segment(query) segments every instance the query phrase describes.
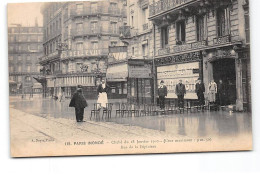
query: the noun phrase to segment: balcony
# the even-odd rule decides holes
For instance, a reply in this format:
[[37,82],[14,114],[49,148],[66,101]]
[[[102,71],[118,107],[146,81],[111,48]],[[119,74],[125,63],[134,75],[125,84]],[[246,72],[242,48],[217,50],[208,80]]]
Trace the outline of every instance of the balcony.
[[49,61],[55,59],[59,58],[60,56],[60,55],[59,51],[56,51],[48,55],[45,55],[39,58],[39,62]]
[[159,1],[154,3],[149,6],[149,17],[151,17],[158,14],[168,11],[189,3],[193,1],[195,2],[198,0],[159,0]]
[[102,48],[100,49],[93,49],[77,50],[72,50],[62,51],[61,55],[61,59],[78,58],[86,57],[107,56],[109,52],[108,48]]
[[119,16],[126,17],[126,10],[125,8],[119,9],[120,8],[115,8],[107,7],[109,8],[102,6],[98,6],[97,8],[85,7],[81,10],[79,10],[75,8],[71,9],[71,16],[72,18],[81,17],[97,16],[102,15],[106,15],[110,14],[112,16]]
[[82,29],[72,28],[71,33],[72,38],[78,37],[91,36],[98,36],[102,34],[103,32],[102,27],[103,26],[99,25],[97,27],[90,29],[92,28],[84,28]]

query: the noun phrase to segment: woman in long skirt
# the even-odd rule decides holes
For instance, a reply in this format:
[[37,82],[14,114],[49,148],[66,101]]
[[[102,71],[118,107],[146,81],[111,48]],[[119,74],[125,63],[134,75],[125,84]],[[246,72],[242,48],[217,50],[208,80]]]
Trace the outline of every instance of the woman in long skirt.
[[209,89],[208,93],[209,91],[209,102],[214,103],[215,103],[216,99],[217,88],[217,84],[213,81],[215,80],[211,80],[211,82],[209,84],[208,91]]
[[108,85],[105,83],[105,80],[102,80],[101,84],[99,85],[97,90],[98,94],[98,98],[97,103],[100,103],[101,104],[100,108],[103,107],[101,108],[106,108],[106,105],[108,102],[107,94],[109,89]]

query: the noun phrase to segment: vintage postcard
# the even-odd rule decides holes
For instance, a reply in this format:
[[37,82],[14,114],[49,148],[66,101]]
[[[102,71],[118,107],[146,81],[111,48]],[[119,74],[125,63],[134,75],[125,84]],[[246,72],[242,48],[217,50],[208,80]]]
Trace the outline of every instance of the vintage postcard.
[[252,150],[251,80],[249,4],[248,0],[101,0],[81,1],[13,3],[7,4],[8,28],[9,92],[10,114],[10,135],[11,157],[17,157],[93,155],[163,153]]

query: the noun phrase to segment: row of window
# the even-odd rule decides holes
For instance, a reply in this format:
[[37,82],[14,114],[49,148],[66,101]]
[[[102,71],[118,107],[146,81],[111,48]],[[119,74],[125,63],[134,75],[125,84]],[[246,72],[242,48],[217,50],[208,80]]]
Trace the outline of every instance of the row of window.
[[9,61],[17,60],[20,61],[25,60],[30,61],[34,59],[36,59],[34,60],[38,59],[38,55],[32,55],[29,54],[25,55],[15,55],[15,56],[13,55],[9,55],[8,59],[9,57]]
[[[74,70],[74,72],[92,72],[97,70],[98,68],[100,72],[101,71],[104,71],[104,63],[100,63],[97,65],[98,64],[94,62],[87,65],[84,64],[84,63],[78,62],[80,63],[74,63],[74,65],[72,64],[64,64],[64,69],[66,73],[67,71],[68,73],[69,69]],[[52,63],[54,64],[50,64],[50,72],[54,73],[59,71],[60,73],[61,71],[61,64],[59,63]],[[73,67],[75,68],[72,68]]]
[[[217,11],[216,21],[217,27],[217,35],[218,37],[228,35],[230,32],[230,19],[229,8],[219,8]],[[197,41],[201,41],[206,39],[207,37],[207,19],[206,15],[197,15],[196,18],[196,37]],[[175,33],[177,43],[175,44],[181,44],[186,42],[186,21],[184,20],[180,20],[175,23],[176,35]],[[164,48],[168,45],[169,35],[169,26],[165,26],[161,28],[161,47]]]
[[21,44],[17,45],[17,44],[15,45],[9,45],[9,51],[21,51],[28,52],[32,51],[37,52],[42,50],[42,44]]
[[61,37],[58,37],[60,38],[55,38],[57,39],[53,40],[52,41],[45,44],[44,45],[44,51],[45,55],[47,55],[54,52],[58,49],[58,43],[61,43]]
[[[141,17],[141,24],[142,26],[138,27],[141,28],[144,30],[148,29],[148,25],[149,21],[148,19],[149,15],[148,7],[144,7],[143,9],[142,7]],[[133,28],[137,27],[138,23],[137,25],[137,22],[140,21],[140,19],[138,19],[139,17],[140,18],[138,15],[135,15],[135,9],[137,9],[133,6],[130,10],[129,15],[130,17],[129,21],[130,19],[129,23],[130,21],[130,26]],[[136,21],[135,19],[136,17],[137,19]]]
[[[90,8],[92,12],[94,11],[98,11],[98,6],[99,8],[98,3],[99,2],[91,2],[90,7]],[[76,4],[76,11],[78,12],[82,12],[84,9],[84,5],[83,3],[80,3]],[[110,2],[110,4],[109,8],[112,9],[116,9],[118,8],[118,4],[115,2]]]
[[24,76],[26,77],[20,76],[9,76],[9,80],[15,81],[22,82],[23,78],[25,81],[29,81],[28,82],[32,80],[33,79],[29,76]]
[[[23,70],[22,66],[23,67],[22,65],[18,65],[16,66],[10,65],[9,67],[9,71],[10,73],[17,72],[28,72],[26,73],[34,72],[33,70],[32,72],[32,67],[34,66],[30,65],[26,65]],[[41,67],[42,66],[38,65],[36,66],[36,70],[34,71],[39,72],[40,72]]]
[[8,33],[43,33],[43,29],[40,27],[9,27],[8,29]]
[[[76,32],[79,33],[84,32],[82,31],[91,30],[89,31],[93,33],[97,32],[101,32],[102,26],[100,23],[99,25],[97,21],[93,21],[91,22],[90,23],[90,27],[85,28],[84,29],[83,24],[82,22],[78,23],[76,23]],[[116,34],[119,32],[118,29],[118,27],[117,22],[113,22],[111,21],[109,25],[110,31],[111,33]]]
[[[99,42],[97,41],[93,41],[89,44],[91,44],[89,49],[91,49],[95,50],[100,49],[99,44]],[[80,51],[86,49],[84,47],[84,43],[82,42],[77,42],[75,46],[77,47],[74,49]],[[111,41],[110,43],[110,47],[111,45],[112,47],[117,45],[117,41]]]
[[9,35],[9,42],[42,42],[43,40],[43,36],[41,35],[25,35],[27,34],[21,35],[22,34],[18,35]]
[[61,31],[61,26],[62,28],[61,23],[61,17],[58,18],[52,22],[48,24],[47,28],[45,29],[44,30],[44,34],[46,39],[53,35],[53,34],[57,34],[57,32]]

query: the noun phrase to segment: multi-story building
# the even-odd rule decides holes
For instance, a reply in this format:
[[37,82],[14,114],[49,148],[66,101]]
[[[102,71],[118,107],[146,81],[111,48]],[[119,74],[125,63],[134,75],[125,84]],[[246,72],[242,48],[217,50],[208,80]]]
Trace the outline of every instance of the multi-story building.
[[105,77],[109,47],[115,45],[119,44],[119,26],[126,24],[126,12],[124,4],[122,0],[109,0],[107,1],[90,1],[66,2],[46,3],[42,10],[44,22],[44,56],[40,58],[40,63],[46,71],[47,87],[50,91],[50,93],[55,95],[63,91],[66,96],[71,96],[78,84],[82,85],[84,93],[87,97],[96,97],[96,85],[100,78]]
[[108,80],[114,82],[115,92],[125,95],[130,102],[145,103],[149,103],[153,102],[153,97],[154,93],[153,89],[154,81],[154,77],[152,73],[153,57],[154,53],[153,48],[153,37],[152,28],[153,30],[152,22],[148,20],[149,14],[149,0],[128,0],[124,2],[127,4],[127,24],[121,27],[120,28],[120,37],[124,44],[125,42],[124,51],[128,54],[115,54],[116,50],[121,51],[123,49],[117,49],[117,47],[111,48],[112,52],[111,55],[115,55],[114,61],[110,62],[107,76]]
[[187,89],[186,99],[196,99],[195,88],[195,83],[198,78],[202,78],[207,90],[205,94],[207,101],[207,96],[209,82],[213,80],[218,84],[221,79],[225,85],[226,93],[226,104],[235,105],[237,110],[241,111],[250,107],[250,68],[249,45],[249,29],[248,6],[248,1],[242,0],[155,0],[149,7],[149,19],[154,23],[154,50],[157,81],[164,80],[168,88],[168,98],[172,99],[177,98],[175,94],[175,86],[181,78]]
[[43,28],[38,26],[37,20],[35,26],[30,27],[26,27],[19,24],[13,24],[13,26],[8,27],[8,50],[9,70],[10,94],[20,94],[22,93],[26,94],[31,93],[41,93],[42,89],[40,85],[32,78],[39,76],[39,71],[41,67],[37,59],[42,55],[43,49],[42,50],[43,32]]

